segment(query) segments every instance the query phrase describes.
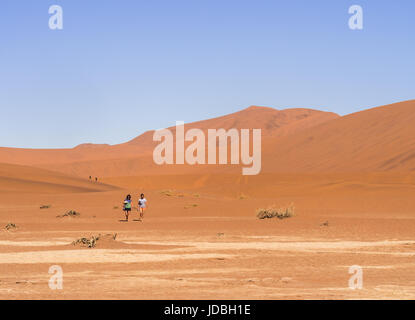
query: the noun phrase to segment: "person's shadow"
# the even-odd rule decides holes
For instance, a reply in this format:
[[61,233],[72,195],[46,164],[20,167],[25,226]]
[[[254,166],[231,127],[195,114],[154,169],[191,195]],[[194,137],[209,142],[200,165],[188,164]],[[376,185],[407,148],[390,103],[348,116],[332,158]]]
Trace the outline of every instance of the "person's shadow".
[[121,222],[128,222],[128,220],[124,219],[122,219],[117,221]]

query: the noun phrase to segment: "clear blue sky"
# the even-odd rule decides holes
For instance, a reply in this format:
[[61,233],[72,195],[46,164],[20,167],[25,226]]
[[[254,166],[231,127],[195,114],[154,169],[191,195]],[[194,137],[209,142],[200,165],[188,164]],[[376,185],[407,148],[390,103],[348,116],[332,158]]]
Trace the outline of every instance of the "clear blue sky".
[[[307,107],[336,112],[343,115],[371,107],[415,98],[415,1],[346,0],[162,0],[87,0],[0,0],[0,146],[27,147],[70,147],[86,142],[114,144],[127,141],[145,131],[174,125],[176,120],[194,121],[230,113],[252,105],[272,106],[276,108]],[[364,12],[364,30],[353,31],[348,28],[348,8],[354,4],[362,5]],[[64,29],[51,31],[48,26],[48,7],[54,4],[63,6]]]

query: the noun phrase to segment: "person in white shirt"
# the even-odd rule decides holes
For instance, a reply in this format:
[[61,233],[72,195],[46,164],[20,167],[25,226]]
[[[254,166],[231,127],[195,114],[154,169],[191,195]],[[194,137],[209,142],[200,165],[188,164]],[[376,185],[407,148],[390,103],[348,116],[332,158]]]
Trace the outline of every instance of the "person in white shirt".
[[143,219],[144,215],[144,213],[148,205],[147,201],[144,196],[144,194],[141,194],[138,203],[138,207],[140,215],[140,222]]

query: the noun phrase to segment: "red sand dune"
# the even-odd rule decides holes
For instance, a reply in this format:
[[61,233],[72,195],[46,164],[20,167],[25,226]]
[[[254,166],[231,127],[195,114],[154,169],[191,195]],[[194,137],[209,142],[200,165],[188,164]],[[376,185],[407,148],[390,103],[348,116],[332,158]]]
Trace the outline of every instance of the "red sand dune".
[[[149,131],[128,142],[113,146],[105,145],[83,144],[71,149],[51,149],[47,150],[35,149],[0,148],[0,162],[41,167],[66,173],[85,177],[90,175],[102,177],[109,176],[119,176],[137,174],[150,170],[164,170],[169,173],[171,169],[176,173],[184,168],[162,168],[155,166],[152,160],[152,151],[159,142],[153,142],[153,131]],[[185,124],[185,129],[198,128],[205,132],[209,129],[220,128],[228,129],[233,128],[242,129],[262,128],[263,138],[274,138],[286,136],[339,117],[333,113],[307,109],[297,109],[277,110],[272,108],[252,106],[241,111],[228,115],[208,120]],[[208,171],[212,168],[193,167],[185,170],[197,170]],[[173,126],[172,131],[174,135],[176,130]]]
[[344,116],[311,128],[290,136],[285,139],[271,140],[266,140],[263,145],[263,172],[307,172],[396,171],[406,172],[415,170],[415,100],[403,102],[371,109]]
[[[410,171],[415,169],[415,128],[413,124],[415,119],[415,100],[375,108],[340,117],[335,114],[306,109],[291,109],[279,111],[271,108],[261,107],[251,107],[236,113],[213,119],[186,124],[184,128],[199,128],[205,131],[210,128],[261,128],[263,137],[262,158],[262,172],[297,172],[402,171]],[[91,175],[102,177],[133,176],[156,173],[161,174],[199,173],[204,174],[214,172],[238,173],[241,169],[234,166],[174,166],[156,166],[152,159],[152,152],[157,143],[152,141],[153,131],[149,131],[126,143],[112,146],[85,144],[72,149],[50,150],[39,150],[0,148],[0,161],[10,163],[36,166],[84,177]]]
[[[198,127],[205,130],[211,127],[228,129],[232,127],[243,128],[261,127],[263,131],[262,148],[262,173],[271,172],[283,173],[320,172],[354,172],[399,171],[406,172],[415,170],[415,101],[409,101],[362,111],[342,117],[306,110],[315,116],[304,117],[304,110],[287,110],[288,116],[269,108],[250,108],[236,114],[235,120],[232,115],[219,118],[215,126],[214,119],[186,125],[186,128]],[[94,161],[73,162],[69,165],[55,164],[49,167],[59,171],[84,176],[91,172],[103,177],[136,176],[145,174],[185,174],[231,173],[240,174],[240,166],[189,166],[185,165],[157,166],[153,163],[151,151],[157,143],[151,142],[152,134],[147,133],[129,143],[141,144],[152,147],[146,152],[141,152],[139,157],[128,156],[115,160],[110,159]],[[256,112],[261,115],[262,122],[255,116]]]
[[70,176],[60,173],[32,167],[0,163],[0,191],[3,195],[6,193],[79,193],[88,192],[107,191],[117,189],[111,186],[99,183],[89,181],[79,178]]

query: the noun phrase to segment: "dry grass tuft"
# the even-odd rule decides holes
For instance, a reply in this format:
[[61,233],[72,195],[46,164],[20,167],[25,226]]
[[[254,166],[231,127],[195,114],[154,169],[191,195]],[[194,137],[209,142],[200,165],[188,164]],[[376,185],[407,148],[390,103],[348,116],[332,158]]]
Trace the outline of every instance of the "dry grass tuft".
[[57,217],[59,218],[68,217],[79,217],[80,215],[80,213],[76,211],[72,210],[67,211],[65,214],[62,215],[58,215]]
[[293,204],[291,204],[288,206],[280,207],[272,206],[266,209],[257,209],[256,214],[259,219],[267,219],[274,218],[283,219],[291,217],[295,216],[294,215],[295,208]]
[[117,236],[117,233],[113,234],[109,234],[103,235],[99,234],[98,236],[93,236],[90,238],[89,239],[84,237],[82,238],[80,238],[72,242],[72,245],[80,245],[84,247],[93,248],[94,248],[99,240],[103,238],[108,238],[115,241]]
[[8,223],[5,227],[6,230],[13,230],[17,228],[16,224],[12,223]]
[[160,191],[160,194],[171,197],[184,197],[187,196],[183,193],[177,192],[178,191],[168,190],[162,190],[164,191]]
[[168,196],[173,196],[175,195],[172,190],[164,190],[160,192],[162,194]]
[[198,207],[198,204],[193,204],[189,205],[186,205],[184,208],[186,209]]
[[51,208],[51,205],[42,205],[41,204],[40,209],[47,209]]

